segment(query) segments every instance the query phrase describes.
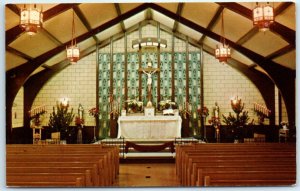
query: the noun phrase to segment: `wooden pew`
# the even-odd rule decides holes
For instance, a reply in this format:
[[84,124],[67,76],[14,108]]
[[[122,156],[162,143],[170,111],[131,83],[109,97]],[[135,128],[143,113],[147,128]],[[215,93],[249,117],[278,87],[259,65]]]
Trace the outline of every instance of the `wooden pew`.
[[[12,165],[16,165],[21,168],[25,165],[26,169],[27,174],[50,173],[55,173],[60,172],[61,174],[78,173],[83,170],[88,170],[91,174],[92,180],[91,178],[92,185],[108,186],[112,184],[119,171],[119,151],[118,147],[97,145],[32,145],[7,145],[7,162],[8,166],[7,169],[8,175],[17,174],[21,173],[21,170],[11,166]],[[29,185],[23,181],[19,183],[15,181],[7,181],[7,185],[20,185],[24,184]],[[83,185],[78,181],[71,181],[65,184],[76,185]],[[33,185],[45,185],[47,184],[31,181]],[[39,164],[40,168],[33,166],[26,166],[30,164],[35,165]],[[53,165],[61,164],[60,170]],[[58,184],[53,183],[48,186],[54,186]],[[51,170],[46,171],[48,167]],[[89,164],[89,167],[85,166]],[[78,165],[80,166],[73,166]]]
[[256,171],[258,170],[248,171],[217,171],[215,170],[203,172],[202,173],[200,169],[198,172],[198,177],[197,186],[254,186],[275,186],[292,185],[296,183],[296,171],[294,170],[290,171],[280,170],[269,171],[271,170],[264,171],[262,170]]
[[63,182],[76,182],[80,179],[78,179],[79,177],[82,181],[84,187],[92,187],[91,176],[90,172],[87,171],[83,173],[63,173],[65,174],[59,173],[11,173],[6,175],[7,185],[8,186],[16,186],[11,183],[16,182],[29,182],[27,183],[34,182],[52,182],[56,184],[57,185],[61,184]]
[[[254,170],[258,173],[261,171],[272,174],[281,171],[288,171],[287,175],[288,179],[285,181],[276,181],[276,177],[270,176],[272,180],[268,181],[264,176],[259,176],[262,181],[256,180],[248,180],[253,182],[252,185],[255,185],[255,181],[258,185],[263,183],[263,180],[266,180],[264,184],[269,185],[273,184],[278,186],[282,183],[284,185],[295,182],[295,177],[293,174],[296,168],[296,159],[295,144],[267,144],[262,144],[205,144],[183,145],[176,147],[176,173],[183,186],[195,186],[197,181],[198,186],[205,181],[205,177],[211,180],[210,184],[215,184],[218,180],[214,177],[203,175],[201,178],[199,172],[213,171],[227,171],[234,170],[238,173],[245,174]],[[229,185],[237,184],[237,182],[231,184],[227,183]],[[244,185],[247,185],[244,180]]]

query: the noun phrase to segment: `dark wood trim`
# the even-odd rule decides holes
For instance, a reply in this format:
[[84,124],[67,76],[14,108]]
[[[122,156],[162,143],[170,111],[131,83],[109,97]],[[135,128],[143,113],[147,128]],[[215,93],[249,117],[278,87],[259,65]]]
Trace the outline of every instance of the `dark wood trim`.
[[[219,7],[213,17],[210,22],[206,28],[209,30],[211,30],[213,26],[214,26],[219,18],[219,17],[222,12],[224,8],[223,6],[219,6]],[[203,34],[199,40],[198,43],[201,44],[202,44],[203,40],[205,39],[205,35]]]
[[[60,46],[53,49],[37,57],[33,60],[6,72],[6,95],[8,99],[6,99],[6,106],[11,107],[13,101],[17,93],[28,77],[31,73],[43,63],[55,55],[65,50],[66,45],[70,44],[70,41]],[[134,15],[138,12],[145,10],[148,6],[147,4],[143,4],[127,12],[116,18],[111,20],[96,28],[76,38],[77,44],[100,32],[105,30],[110,27]],[[7,124],[7,128],[11,129],[11,124]]]
[[185,41],[186,43],[186,102],[189,102],[189,49],[188,36]]
[[[157,74],[157,96],[158,94],[157,101],[157,106],[158,104],[161,100],[161,90],[160,92],[161,86],[160,87],[161,78],[160,65],[161,61],[160,58],[161,54],[160,56],[161,51],[160,50],[160,46],[158,46],[157,51],[157,67],[159,70],[159,72]],[[159,40],[160,38],[160,23],[157,23],[157,36]]]
[[74,8],[72,7],[78,5],[81,3],[61,3],[63,4],[56,5],[56,6],[52,8],[47,10],[48,11],[43,12],[43,18],[44,22],[64,12],[70,10],[68,9]]
[[[160,84],[161,80],[161,72],[158,72],[157,75],[157,97],[158,95],[157,100],[157,104],[161,101],[161,97],[160,93],[161,94],[160,90],[161,88]],[[160,47],[158,47],[157,50],[157,54],[158,58],[157,59],[158,63],[157,64],[159,65],[156,67],[160,69],[160,61],[161,63],[160,56]]]
[[[128,100],[128,60],[127,45],[127,32],[125,32],[124,41],[124,48],[125,46],[124,52],[125,56],[124,54],[124,60],[125,58],[124,63],[124,91],[125,95],[124,98],[125,100],[123,101]],[[127,109],[127,102],[125,102],[125,105]]]
[[[176,14],[176,15],[181,16],[184,6],[184,4],[185,3],[182,2],[178,3]],[[178,25],[178,21],[175,20],[173,27],[173,30],[171,31],[176,32],[177,31]]]
[[10,9],[12,11],[17,15],[20,16],[20,9],[14,4],[6,4],[6,7]]
[[255,66],[259,66],[255,63],[248,65],[248,68],[251,69],[257,67]]
[[17,50],[9,46],[7,48],[6,46],[6,51],[10,52],[11,53],[20,57],[29,61],[33,59],[31,56],[24,54],[24,53]]
[[[295,48],[296,38],[296,32],[293,30],[275,21],[270,27],[270,30],[278,34],[285,40],[290,44],[294,46]],[[223,6],[228,9],[241,15],[249,19],[250,20],[252,20],[252,10],[249,9],[237,3],[222,2],[218,2],[219,5]],[[276,12],[280,12],[282,8],[281,8]]]
[[175,44],[174,46],[174,41],[175,37],[173,32],[172,34],[172,51],[171,56],[172,60],[171,65],[171,73],[172,71],[171,78],[171,86],[172,90],[171,90],[172,92],[171,99],[174,103],[175,99],[175,61],[174,48]]
[[[24,127],[26,128],[30,128],[30,121],[26,111],[29,111],[31,108],[34,100],[45,83],[54,76],[62,70],[69,66],[69,62],[68,60],[64,60],[52,66],[51,67],[31,76],[26,82],[24,85],[24,108],[23,106],[24,112]],[[96,46],[92,46],[88,48],[81,52],[81,56],[80,59],[85,58],[83,57],[87,56],[96,50]],[[99,98],[97,94],[96,99]],[[97,99],[96,104],[99,103]],[[98,94],[97,90],[97,86],[96,91]],[[96,66],[97,68],[97,64],[96,62]]]
[[[96,50],[96,88],[95,86],[96,90],[96,98],[95,102],[96,104],[96,108],[100,111],[99,105],[100,107],[99,98],[99,73],[100,75],[99,71],[99,67],[100,69],[99,64],[100,64],[99,61],[99,46],[98,42],[95,46]],[[98,131],[99,132],[100,123],[99,122],[99,117],[94,118],[96,119],[96,128]],[[98,137],[99,133],[95,136]]]
[[280,126],[280,122],[282,121],[282,97],[280,92],[278,89],[278,105],[279,119],[279,124]]
[[293,50],[295,50],[295,46],[294,48],[292,45],[288,45],[274,52],[267,56],[265,57],[268,59],[273,60],[273,59],[281,56]]
[[[91,31],[92,29],[88,21],[78,6],[79,5],[75,5],[74,4],[73,9],[75,13],[78,17],[83,25],[85,26],[88,31]],[[99,40],[98,39],[95,35],[93,35],[93,39],[94,39],[97,44]]]
[[152,12],[150,8],[148,8],[145,14],[146,14],[146,20],[152,20],[152,16],[153,18],[152,13]]
[[[264,69],[270,76],[282,93],[283,96],[286,103],[287,110],[290,122],[293,123],[295,122],[295,78],[296,74],[294,70],[288,68],[275,63],[274,61],[266,59],[266,58],[250,50],[227,39],[226,38],[226,42],[230,45],[229,46],[238,51],[252,60]],[[174,13],[156,4],[152,3],[148,5],[155,10],[187,26],[188,27],[192,28],[197,31],[204,34],[213,39],[218,41],[220,39],[220,35],[208,30],[205,28],[183,17],[179,17]],[[293,32],[294,37],[296,32]],[[225,7],[226,9],[226,2]],[[247,8],[244,9],[248,10]],[[287,30],[291,31],[290,29]],[[286,33],[289,34],[289,32]]]
[[[121,10],[119,4],[120,3],[114,3],[115,8],[118,16],[122,15],[121,14]],[[120,24],[123,32],[127,31],[126,30],[123,20],[122,22],[121,20]]]
[[[204,106],[204,85],[205,87],[204,80],[204,64],[203,59],[204,61],[203,56],[204,56],[203,53],[203,44],[200,49],[200,89],[201,93],[200,98],[201,99],[200,106],[202,109]],[[200,117],[201,129],[201,134],[204,135],[204,128],[205,122],[203,117]]]
[[46,36],[54,43],[58,46],[62,45],[63,43],[60,41],[47,30],[44,28],[43,28],[39,31],[44,32],[42,33]]
[[110,40],[110,95],[114,96],[113,95],[113,91],[114,87],[113,82],[113,65],[114,65],[113,61],[114,63],[113,58],[113,37],[111,37]]
[[[138,96],[138,100],[141,101],[142,99],[142,74],[143,73],[139,72],[138,79],[139,80],[138,85],[138,94],[139,94]],[[139,68],[142,68],[142,53],[141,46],[138,51],[139,62],[138,65],[139,63]],[[134,91],[135,93],[136,91],[136,87]],[[148,93],[146,90],[146,94]]]
[[[139,74],[138,76],[139,80],[138,89],[138,94],[139,94],[138,96],[140,102],[142,99],[142,95],[141,97],[142,91],[142,74],[141,72],[137,73]],[[139,60],[138,65],[139,63],[139,69],[142,68],[142,53],[141,46],[139,46],[138,55]],[[141,24],[140,22],[138,31],[139,33],[139,38],[141,41],[142,35],[142,30],[141,32],[142,28]],[[146,90],[146,94],[148,93]],[[135,91],[133,92],[136,92],[136,88]]]
[[250,30],[237,41],[236,44],[242,45],[243,44],[253,37],[253,36],[259,32],[258,28],[256,27],[254,27]]
[[284,11],[291,5],[295,3],[293,2],[282,2],[281,4],[277,6],[274,10],[275,17],[279,15]]
[[[43,13],[43,20],[44,22],[59,14],[60,14],[70,9],[74,5],[79,4],[77,3],[75,4],[60,4],[44,12]],[[16,26],[6,31],[6,35],[5,33],[6,39],[6,46],[7,46],[17,38],[24,32],[19,26],[19,25]]]

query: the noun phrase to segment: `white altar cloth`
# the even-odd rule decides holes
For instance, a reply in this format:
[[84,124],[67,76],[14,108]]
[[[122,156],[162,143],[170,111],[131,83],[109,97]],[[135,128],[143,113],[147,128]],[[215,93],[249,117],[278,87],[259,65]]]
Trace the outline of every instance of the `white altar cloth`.
[[118,138],[122,137],[127,138],[132,138],[155,139],[160,138],[163,139],[170,138],[181,137],[181,124],[182,120],[180,116],[120,116],[118,120]]

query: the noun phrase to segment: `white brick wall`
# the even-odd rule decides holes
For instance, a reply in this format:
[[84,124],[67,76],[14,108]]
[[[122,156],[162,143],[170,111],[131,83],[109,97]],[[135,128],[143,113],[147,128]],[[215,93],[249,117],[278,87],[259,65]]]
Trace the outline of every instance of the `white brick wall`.
[[212,111],[215,103],[217,101],[220,108],[220,115],[224,114],[225,116],[229,116],[229,112],[234,113],[232,109],[231,110],[230,100],[236,96],[242,99],[242,102],[246,104],[244,109],[248,112],[250,118],[249,123],[254,119],[257,125],[257,117],[253,110],[253,103],[256,102],[265,105],[264,101],[259,91],[251,81],[241,73],[226,64],[222,64],[212,56],[204,52],[203,54],[204,68],[204,105],[209,108],[210,114],[209,119],[212,115]]
[[[94,125],[94,119],[88,115],[88,110],[96,105],[96,54],[94,53],[79,61],[77,64],[69,66],[48,81],[41,90],[35,100],[33,106],[45,105],[48,112],[45,116],[43,122],[44,125],[48,125],[49,115],[57,101],[65,97],[69,98],[70,102],[70,107],[74,109],[74,113],[77,113],[78,104],[81,103],[85,110],[85,125]],[[239,96],[245,104],[245,109],[249,112],[250,122],[253,118],[257,122],[257,117],[253,110],[253,103],[255,102],[266,105],[265,104],[260,93],[253,83],[241,73],[227,65],[219,63],[214,57],[206,53],[204,53],[204,104],[208,107],[211,113],[215,102],[218,102],[220,109],[220,114],[228,115],[229,112],[233,112],[230,105],[230,99],[236,96]],[[175,51],[185,51],[185,42],[177,39],[175,41],[177,47]],[[283,103],[283,120],[287,120],[285,108]],[[13,120],[14,127],[17,124],[23,123],[23,119],[22,121]],[[20,92],[17,97],[23,97],[21,91]],[[116,45],[117,49],[122,49],[123,47]],[[18,113],[17,116],[23,116],[23,113]],[[135,35],[128,35],[130,39]],[[104,50],[109,51],[109,46]],[[23,108],[23,105],[19,104],[17,105]],[[128,39],[129,44],[132,41]]]
[[24,88],[22,87],[19,91],[15,98],[14,103],[13,101],[12,114],[12,127],[14,128],[19,127],[23,127],[24,122],[23,121],[23,116],[24,98]]
[[[53,106],[56,106],[56,102],[61,100],[63,98],[69,98],[70,108],[74,108],[74,112],[77,116],[77,111],[79,103],[81,103],[84,109],[84,113],[85,125],[90,126],[94,126],[94,118],[89,116],[88,110],[96,106],[96,53],[94,53],[82,59],[76,64],[70,65],[49,80],[40,91],[35,99],[33,104],[33,108],[41,105],[45,105],[47,112],[43,118],[42,124],[47,125],[49,120],[49,116],[52,111]],[[72,125],[76,124],[73,121]]]

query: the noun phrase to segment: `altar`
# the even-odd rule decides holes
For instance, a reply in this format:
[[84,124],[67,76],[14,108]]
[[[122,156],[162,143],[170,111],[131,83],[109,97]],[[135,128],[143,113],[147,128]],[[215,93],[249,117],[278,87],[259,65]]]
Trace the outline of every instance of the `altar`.
[[118,138],[122,137],[126,138],[141,139],[168,139],[177,137],[181,137],[181,126],[182,120],[180,116],[120,116],[118,120]]

